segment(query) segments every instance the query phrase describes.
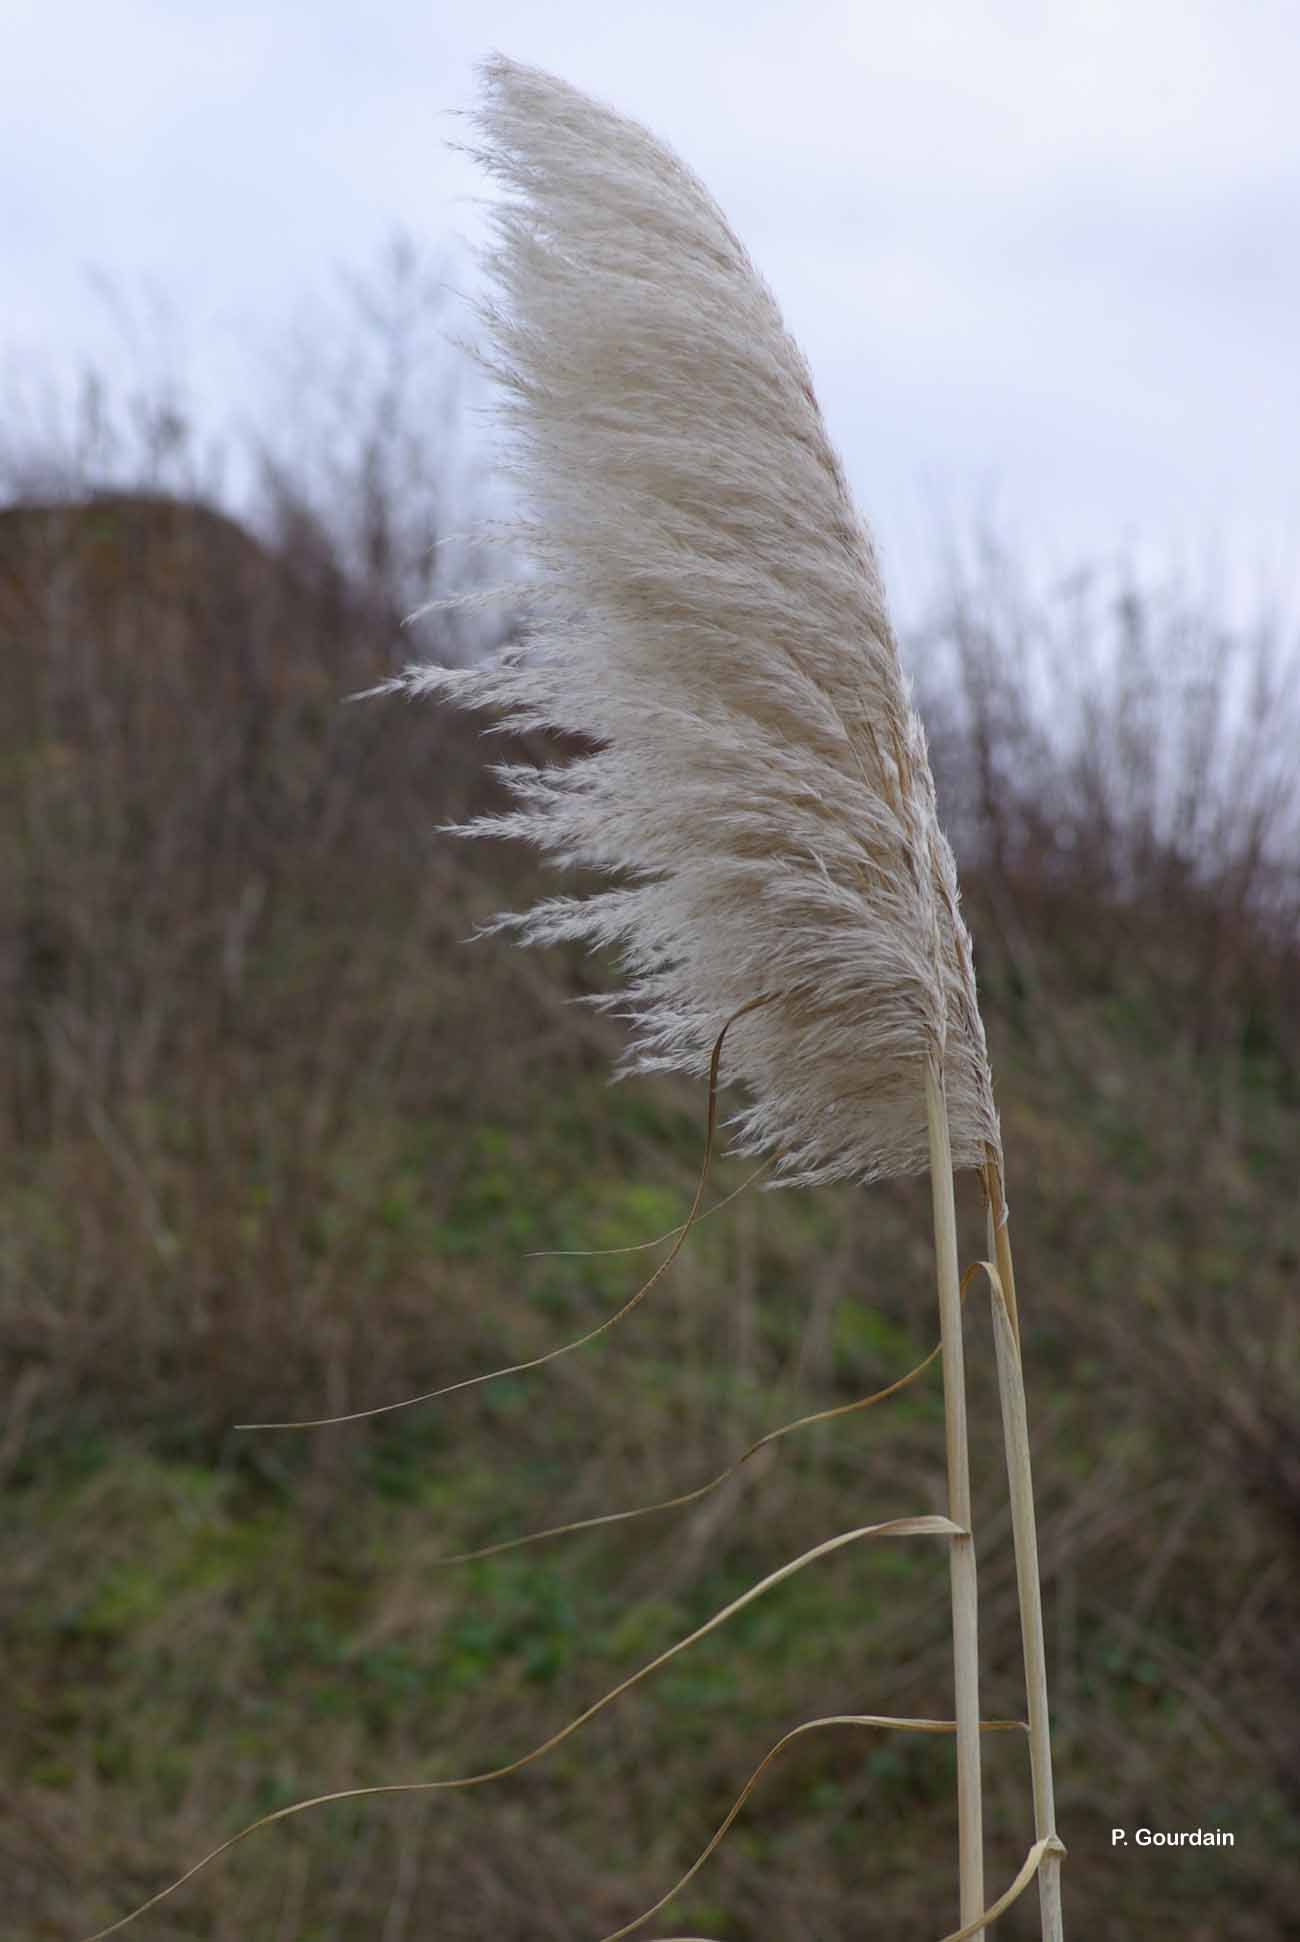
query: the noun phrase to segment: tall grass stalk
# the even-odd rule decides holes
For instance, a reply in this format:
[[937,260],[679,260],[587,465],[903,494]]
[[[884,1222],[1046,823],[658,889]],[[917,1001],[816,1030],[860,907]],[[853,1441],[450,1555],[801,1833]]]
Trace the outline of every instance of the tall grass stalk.
[[[889,620],[874,548],[855,508],[802,359],[753,265],[707,192],[654,137],[552,77],[496,57],[486,65],[480,159],[508,190],[495,211],[494,296],[481,310],[527,511],[514,528],[536,564],[533,616],[524,640],[482,667],[412,668],[382,686],[496,710],[504,725],[556,728],[577,740],[571,761],[503,770],[518,807],[465,824],[462,834],[524,837],[560,864],[618,879],[614,887],[553,897],[493,924],[539,943],[575,938],[618,949],[630,982],[610,999],[634,1028],[624,1069],[708,1074],[710,1150],[721,1044],[749,1102],[732,1120],[733,1151],[761,1158],[775,1186],[930,1173],[943,1366],[948,1512],[869,1522],[826,1539],[786,1562],[519,1759],[463,1777],[349,1789],[278,1809],[213,1850],[182,1881],[259,1828],[330,1800],[477,1787],[529,1766],[633,1686],[805,1567],[861,1539],[936,1538],[949,1547],[955,1721],[840,1716],[818,1723],[957,1732],[959,1937],[975,1936],[1056,1855],[1024,1410],[1002,1205],[990,1200],[1003,1267],[990,1263],[1034,1734],[1036,1839],[1016,1880],[989,1908],[984,1901],[980,1733],[1006,1724],[982,1720],[954,1165],[978,1168],[1000,1183],[1001,1141],[953,855],[939,824],[926,743]],[[699,1213],[704,1174],[687,1224],[630,1309],[667,1270]],[[1045,1938],[1059,1942],[1059,1901],[1044,1883]]]
[[931,1158],[930,1170],[942,1349],[949,1515],[965,1534],[949,1540],[957,1755],[960,1909],[963,1926],[976,1919],[984,1907],[982,1790],[981,1779],[977,1578],[972,1519],[958,1243],[952,1159],[942,1071],[933,1059],[926,1064],[925,1079]]
[[1008,1212],[998,1158],[991,1153],[984,1169],[993,1303],[994,1337],[1010,1499],[1027,1699],[1030,1755],[1036,1838],[1047,1843],[1038,1876],[1043,1942],[1063,1942],[1060,1864],[1064,1850],[1057,1834],[1046,1671],[1046,1655],[1030,1448]]
[[738,1020],[730,1073],[748,1088],[732,1150],[773,1161],[773,1186],[930,1171],[943,1351],[958,1772],[959,1878],[963,1934],[984,1916],[978,1630],[953,1170],[1002,1153],[985,1043],[951,851],[939,825],[925,740],[888,619],[876,556],[821,418],[808,370],[755,268],[705,189],[654,136],[550,76],[497,57],[485,65],[477,158],[505,189],[486,262],[494,292],[480,312],[525,511],[512,530],[537,568],[525,644],[479,669],[411,668],[387,686],[494,710],[507,725],[552,727],[585,738],[591,751],[562,767],[502,769],[520,807],[464,826],[460,834],[513,836],[619,883],[497,920],[533,944],[577,938],[618,949],[631,979],[619,1002],[635,1038],[623,1069],[704,1072],[720,1032]]

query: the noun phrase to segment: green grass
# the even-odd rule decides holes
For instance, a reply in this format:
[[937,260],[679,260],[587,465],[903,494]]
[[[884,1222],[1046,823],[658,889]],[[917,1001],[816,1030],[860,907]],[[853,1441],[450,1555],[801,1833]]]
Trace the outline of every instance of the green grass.
[[[521,1755],[776,1566],[839,1529],[942,1505],[942,1378],[938,1368],[879,1408],[801,1433],[743,1473],[720,1523],[704,1503],[449,1569],[443,1555],[692,1489],[780,1422],[866,1394],[909,1370],[936,1342],[925,1181],[812,1195],[754,1192],[698,1228],[670,1274],[623,1324],[561,1362],[357,1425],[305,1434],[234,1432],[237,1420],[362,1409],[542,1354],[613,1315],[665,1252],[527,1260],[537,1250],[636,1247],[685,1219],[703,1147],[702,1087],[604,1084],[604,1065],[557,1040],[521,1077],[510,1046],[494,1065],[470,1029],[485,1001],[526,1029],[531,986],[454,984],[402,997],[432,1037],[368,1063],[393,994],[378,973],[345,1003],[332,979],[365,926],[339,920],[321,883],[254,961],[233,1043],[213,1065],[201,1042],[114,1111],[111,1129],[155,1192],[154,1221],[104,1140],[81,1123],[17,1149],[3,1189],[5,1341],[43,1377],[5,1479],[12,1582],[3,1596],[0,1671],[12,1701],[0,1772],[26,1869],[16,1893],[21,1935],[77,1934],[111,1918],[246,1820],[320,1789],[471,1772]],[[1140,1817],[1238,1827],[1237,1854],[1168,1864],[1159,1920],[1259,1942],[1285,1934],[1296,1866],[1293,1744],[1275,1695],[1290,1688],[1296,1609],[1285,1449],[1295,1406],[1296,1096],[1284,1029],[1256,1018],[1208,1056],[1193,1056],[1157,980],[1082,984],[1044,946],[1029,1005],[994,951],[985,985],[1006,1130],[1039,1492],[1070,1930],[1152,1934],[1147,1889],[1110,1859],[1109,1827]],[[941,1551],[910,1540],[841,1552],[776,1589],[514,1780],[417,1805],[370,1800],[260,1836],[152,1919],[158,1937],[374,1939],[406,1880],[452,1934],[535,1940],[542,1905],[554,1932],[602,1934],[638,1913],[692,1860],[763,1753],[803,1717],[846,1711],[945,1714],[951,1690]],[[806,1933],[805,1902],[826,1942],[860,1934],[864,1907],[891,1935],[929,1939],[947,1910],[932,1858],[953,1852],[950,1745],[841,1731],[793,1750],[765,1778],[724,1847],[662,1922],[724,1940]],[[966,1304],[989,1713],[1023,1705],[985,1295]],[[1015,1872],[1029,1820],[1022,1748],[987,1750],[991,1882]],[[337,1074],[314,1064],[301,1020],[337,1013]],[[978,1199],[961,1203],[966,1260],[984,1251]],[[57,1859],[27,1839],[27,1824],[70,1831]],[[719,1162],[708,1201],[740,1184],[745,1168]],[[1239,1422],[1222,1408],[1223,1371],[1246,1404]],[[1032,1932],[1023,1910],[1001,1925],[1009,1942]]]

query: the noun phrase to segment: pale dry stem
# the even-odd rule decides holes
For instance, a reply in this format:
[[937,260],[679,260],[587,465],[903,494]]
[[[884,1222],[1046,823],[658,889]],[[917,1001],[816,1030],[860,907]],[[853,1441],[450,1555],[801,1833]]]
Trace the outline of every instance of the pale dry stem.
[[960,1290],[952,1158],[942,1073],[932,1058],[926,1065],[926,1101],[929,1132],[938,1291],[943,1358],[949,1514],[962,1533],[951,1540],[950,1555],[958,1789],[960,1909],[963,1926],[976,1920],[984,1908],[982,1804],[980,1741],[977,1582],[971,1511]]
[[1031,1767],[1036,1837],[1046,1845],[1038,1874],[1043,1942],[1063,1942],[1060,1865],[1065,1850],[1057,1837],[1046,1674],[1046,1657],[1030,1451],[1008,1222],[1000,1170],[991,1156],[984,1170],[992,1261],[985,1264],[992,1288],[994,1333],[1008,1476],[1025,1667]]

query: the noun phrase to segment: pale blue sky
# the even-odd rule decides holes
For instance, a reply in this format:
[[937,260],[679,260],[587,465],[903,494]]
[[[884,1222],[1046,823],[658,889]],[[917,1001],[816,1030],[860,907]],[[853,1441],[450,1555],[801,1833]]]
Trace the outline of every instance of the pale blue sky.
[[6,0],[0,64],[0,231],[4,239],[0,352],[70,373],[83,352],[121,366],[126,351],[92,292],[88,270],[104,270],[129,294],[152,282],[172,299],[180,328],[179,361],[211,421],[258,400],[258,351],[341,266],[364,271],[399,225],[427,246],[478,232],[473,169],[442,145],[460,131],[444,111],[473,102],[473,63],[494,48],[548,67],[651,125],[703,176],[748,244],[810,358],[828,418],[905,607],[922,589],[937,505],[960,521],[992,506],[1001,529],[1045,572],[1132,546],[1148,561],[1202,563],[1216,549],[1243,586],[1264,577],[1300,613],[1300,370],[1295,346],[1300,305],[1300,36],[1289,0],[1071,0],[1039,5],[952,0],[781,0],[612,7],[600,0],[429,5],[422,0],[261,0],[257,6],[178,0]]

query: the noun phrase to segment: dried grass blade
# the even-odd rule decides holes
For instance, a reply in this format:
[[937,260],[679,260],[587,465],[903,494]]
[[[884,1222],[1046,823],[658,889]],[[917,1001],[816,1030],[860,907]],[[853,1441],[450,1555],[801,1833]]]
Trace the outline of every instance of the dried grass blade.
[[733,1463],[705,1484],[669,1499],[619,1512],[603,1514],[548,1528],[466,1552],[432,1560],[435,1565],[452,1565],[478,1560],[555,1537],[686,1506],[710,1494],[764,1448],[801,1429],[869,1408],[896,1394],[918,1379],[942,1353],[942,1344],[938,1344],[921,1362],[890,1384],[867,1397],[813,1413],[769,1431],[752,1443]]
[[771,994],[762,994],[736,1009],[723,1025],[714,1042],[709,1068],[705,1147],[694,1198],[685,1223],[676,1232],[677,1237],[671,1251],[636,1292],[619,1310],[587,1333],[536,1358],[488,1372],[391,1403],[324,1418],[237,1424],[237,1430],[285,1430],[321,1428],[369,1419],[434,1400],[491,1381],[530,1371],[583,1347],[611,1329],[641,1303],[672,1266],[698,1219],[711,1165],[716,1134],[718,1085],[721,1054],[728,1031],[740,1018],[771,1001]]
[[[740,1812],[746,1800],[767,1768],[793,1740],[812,1731],[832,1726],[853,1726],[934,1734],[951,1734],[957,1731],[957,1721],[889,1716],[860,1715],[856,1716],[830,1716],[802,1723],[781,1738],[755,1769],[712,1838],[693,1864],[654,1905],[632,1921],[602,1938],[600,1942],[617,1942],[658,1912],[691,1880],[719,1845]],[[1024,1722],[1013,1720],[981,1721],[981,1731],[1026,1731]]]
[[858,1540],[890,1536],[962,1536],[961,1529],[948,1518],[936,1514],[886,1521],[838,1534],[783,1565],[736,1598],[700,1626],[611,1689],[570,1722],[530,1752],[502,1766],[470,1776],[430,1781],[379,1784],[334,1791],[299,1801],[262,1816],[215,1847],[179,1877],[117,1921],[95,1932],[86,1942],[101,1942],[170,1896],[216,1860],[259,1830],[319,1806],[374,1796],[463,1790],[507,1777],[553,1750],[621,1695],[720,1626],[758,1598],[810,1564]]
[[[939,1942],[969,1942],[971,1938],[983,1932],[1019,1899],[1046,1861],[1065,1853],[1063,1846],[1055,1836],[1034,1842],[1023,1865],[1008,1889],[973,1921],[941,1938]],[[682,1937],[655,1938],[653,1942],[713,1942],[712,1938]]]
[[[798,1430],[873,1407],[908,1387],[922,1375],[942,1353],[941,1341],[919,1364],[883,1388],[863,1398],[806,1415],[764,1434],[750,1445],[739,1458],[709,1482],[679,1496],[616,1513],[608,1513],[555,1526],[459,1554],[433,1559],[433,1565],[451,1565],[476,1561],[543,1540],[689,1505],[715,1490],[761,1450]],[[961,1279],[960,1296],[963,1303],[974,1275],[983,1271],[984,1263],[975,1263]]]

